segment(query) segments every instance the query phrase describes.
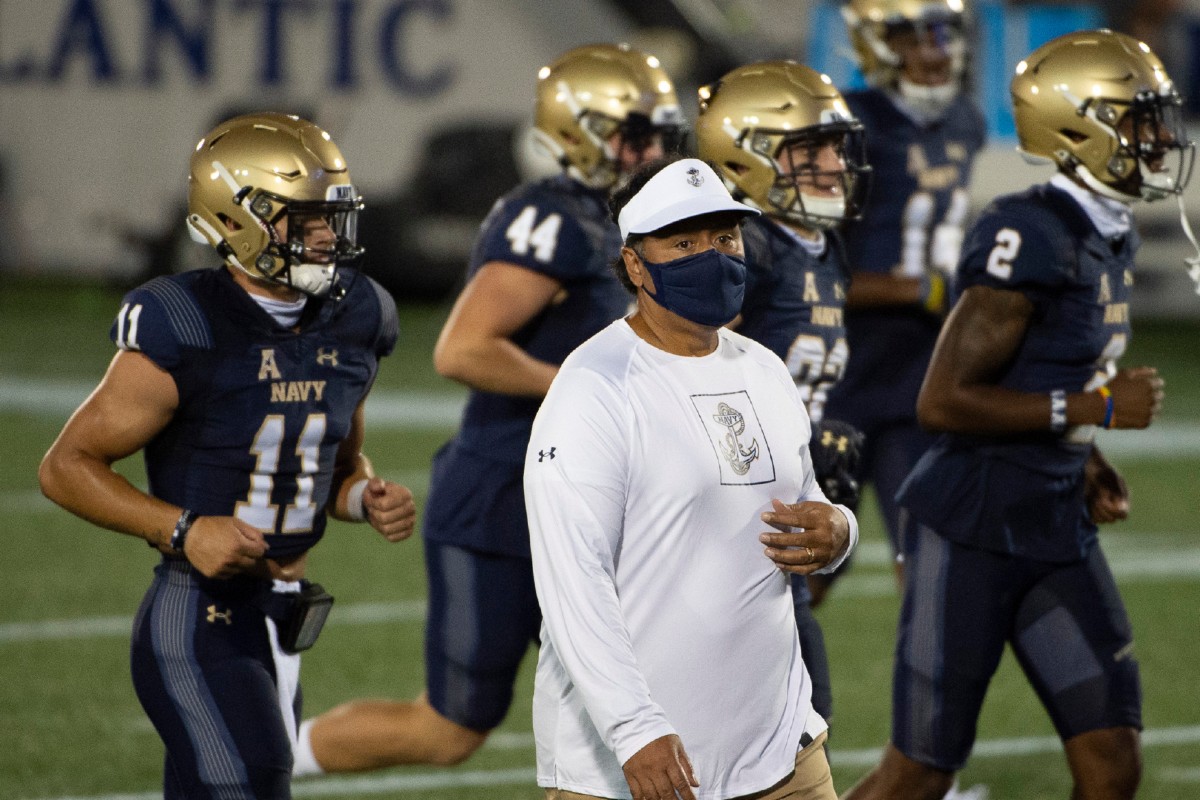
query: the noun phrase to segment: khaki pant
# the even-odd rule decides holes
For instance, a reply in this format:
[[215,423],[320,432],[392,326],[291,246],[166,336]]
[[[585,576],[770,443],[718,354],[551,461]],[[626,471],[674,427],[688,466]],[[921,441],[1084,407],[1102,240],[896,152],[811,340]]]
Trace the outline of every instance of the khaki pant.
[[[762,791],[738,797],[730,800],[837,800],[829,766],[823,746],[827,738],[827,732],[823,732],[810,744],[797,753],[794,772],[778,784]],[[545,791],[545,800],[612,800],[548,787]]]

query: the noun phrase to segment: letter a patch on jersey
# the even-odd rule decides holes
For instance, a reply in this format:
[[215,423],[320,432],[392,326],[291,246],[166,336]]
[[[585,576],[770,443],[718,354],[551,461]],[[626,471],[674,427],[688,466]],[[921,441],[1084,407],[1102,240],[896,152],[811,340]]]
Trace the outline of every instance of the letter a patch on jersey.
[[710,440],[719,466],[722,485],[751,485],[773,482],[776,478],[774,465],[762,426],[747,392],[743,391],[709,395],[691,395],[691,400]]

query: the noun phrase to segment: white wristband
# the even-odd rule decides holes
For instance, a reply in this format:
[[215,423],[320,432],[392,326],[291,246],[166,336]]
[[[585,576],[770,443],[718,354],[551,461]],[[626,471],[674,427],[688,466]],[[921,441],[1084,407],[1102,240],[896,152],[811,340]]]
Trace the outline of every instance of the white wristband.
[[348,517],[355,521],[364,521],[367,517],[367,512],[363,500],[363,496],[369,480],[365,478],[356,482],[349,488],[346,498],[346,512]]

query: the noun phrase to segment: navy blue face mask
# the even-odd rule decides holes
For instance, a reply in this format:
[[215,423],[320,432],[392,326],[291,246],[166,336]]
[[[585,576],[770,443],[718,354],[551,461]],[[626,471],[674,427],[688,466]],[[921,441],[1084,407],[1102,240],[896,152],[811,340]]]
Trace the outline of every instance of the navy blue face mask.
[[708,250],[665,262],[655,263],[643,259],[656,291],[652,296],[660,306],[696,324],[717,327],[732,321],[740,312],[745,290],[746,268],[743,258],[727,255],[714,249]]

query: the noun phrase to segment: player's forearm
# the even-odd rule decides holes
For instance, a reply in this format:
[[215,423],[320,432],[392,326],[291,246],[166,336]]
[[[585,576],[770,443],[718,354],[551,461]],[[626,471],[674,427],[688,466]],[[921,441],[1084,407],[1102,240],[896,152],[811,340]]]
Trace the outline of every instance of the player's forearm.
[[375,475],[371,462],[363,453],[359,452],[344,466],[336,467],[333,479],[334,502],[329,509],[330,515],[338,520],[352,522],[364,521],[365,515],[362,498],[364,483]]
[[44,459],[39,470],[39,482],[46,497],[70,512],[100,527],[141,538],[157,547],[166,546],[181,512],[179,507],[149,495],[133,485],[104,462],[78,452],[69,453],[53,448]]
[[939,387],[928,380],[918,399],[917,410],[919,423],[931,431],[986,435],[1042,432],[1073,426],[1103,423],[1105,413],[1105,399],[1097,392],[1078,392],[1066,394],[1063,420],[1056,422],[1056,413],[1050,393],[1021,392],[1002,387],[983,385],[953,388]]
[[846,309],[861,309],[909,306],[921,304],[924,300],[923,285],[919,278],[895,276],[881,273],[858,272],[853,275],[846,297]]
[[543,398],[558,370],[558,366],[535,358],[507,338],[495,338],[445,352],[435,365],[440,374],[476,390],[518,396]]

